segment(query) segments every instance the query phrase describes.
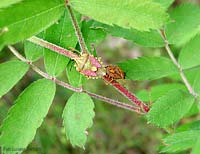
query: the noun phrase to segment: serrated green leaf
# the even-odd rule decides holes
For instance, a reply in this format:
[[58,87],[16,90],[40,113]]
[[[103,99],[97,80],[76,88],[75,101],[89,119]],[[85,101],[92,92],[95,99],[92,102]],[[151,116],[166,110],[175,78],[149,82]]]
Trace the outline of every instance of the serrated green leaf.
[[[50,42],[60,46],[64,48],[75,47],[77,43],[77,38],[75,34],[74,29],[71,22],[68,11],[66,9],[65,12],[59,23],[55,24],[49,28],[45,31],[44,39]],[[59,54],[51,51],[51,50],[45,48],[44,51],[44,57],[46,72],[47,70],[48,74],[55,76],[59,75],[66,67],[68,62],[69,62],[69,58]],[[80,21],[80,14],[78,17],[78,21]]]
[[13,44],[20,41],[25,39],[40,32],[48,27],[57,21],[63,13],[64,9],[64,1],[62,0],[50,0],[52,1],[46,0],[23,0],[23,1],[12,6],[1,10],[0,13],[0,29],[4,29],[4,31],[0,36],[0,46],[9,44]]
[[98,29],[102,29],[113,36],[122,37],[125,39],[130,40],[139,45],[147,47],[163,47],[165,44],[162,38],[158,32],[159,31],[154,30],[150,30],[147,32],[142,32],[135,29],[129,29],[120,27],[116,25],[111,26],[109,25],[104,24],[99,22],[94,22],[92,26],[93,28]]
[[23,0],[1,0],[0,3],[0,8],[4,8],[9,6],[13,4],[21,2]]
[[165,138],[164,139],[164,144],[167,145],[167,146],[162,149],[161,152],[173,152],[182,151],[187,149],[190,148],[195,145],[197,139],[198,139],[200,132],[200,130],[195,130],[191,131],[187,131],[179,133],[176,133]]
[[192,106],[194,102],[194,97],[188,93],[180,90],[171,90],[166,94],[161,97],[155,102],[147,115],[148,121],[151,123],[156,125],[160,127],[166,127],[176,122],[180,119],[189,111]]
[[93,24],[96,22],[92,20],[89,21],[83,21],[82,24],[81,30],[86,44],[90,52],[92,53],[94,52],[96,47],[106,36],[106,32],[101,28],[93,28]]
[[163,77],[177,73],[178,73],[178,70],[173,63],[169,59],[162,57],[141,57],[137,59],[133,59],[118,63],[118,64],[120,67],[125,73],[125,77],[126,79],[137,80],[145,80],[162,78]]
[[0,94],[0,98],[5,94],[25,75],[25,73],[28,71],[29,67],[26,63],[20,61],[14,60],[12,61],[10,61],[3,63],[0,64]]
[[200,152],[200,135],[198,135],[198,137],[194,146],[191,154],[199,154]]
[[86,77],[79,73],[74,66],[74,64],[75,63],[72,62],[68,63],[66,70],[67,75],[68,79],[68,80],[70,84],[71,85],[75,87],[79,87],[86,81]]
[[147,31],[150,29],[157,29],[161,27],[165,22],[168,16],[167,15],[164,8],[160,5],[157,3],[155,3],[150,0],[142,0],[144,1],[138,0],[118,0],[116,4],[116,0],[83,0],[85,1],[79,0],[70,0],[70,5],[76,10],[82,14],[86,15],[96,20],[110,25],[115,25],[113,24],[126,28],[134,28],[141,31]]
[[28,145],[33,139],[35,135],[37,129],[41,124],[48,111],[54,97],[56,88],[54,83],[49,80],[43,79],[42,79],[33,83],[22,92],[11,109],[10,109],[6,118],[1,126],[0,130],[1,134],[0,139],[0,144],[3,149],[9,149],[10,147],[11,151],[5,151],[5,153],[14,154],[18,152],[21,153]]
[[200,130],[200,120],[196,121],[188,123],[182,125],[176,129],[176,132],[180,132],[194,130]]
[[200,53],[200,35],[195,36],[191,41],[190,39],[190,42],[185,45],[182,49],[179,55],[179,62],[184,69],[190,68],[195,66],[200,65],[200,59],[199,61]]
[[162,5],[163,7],[167,9],[175,0],[153,0],[153,1],[158,3]]
[[178,8],[173,9],[170,15],[172,21],[166,27],[166,35],[169,42],[169,43],[174,44],[177,46],[179,46],[183,45],[196,35],[200,30],[200,7],[196,5],[190,4],[183,4],[177,7]]
[[186,90],[186,88],[183,84],[173,83],[171,84],[163,84],[152,87],[148,90],[142,90],[137,93],[136,94],[137,97],[142,100],[148,102],[150,101],[153,102],[163,95],[170,91],[171,90],[175,89]]
[[74,93],[69,99],[64,109],[63,113],[64,125],[66,133],[67,138],[69,139],[73,147],[74,146],[78,146],[83,148],[87,138],[87,128],[90,128],[92,125],[92,120],[95,114],[93,110],[94,108],[94,104],[92,100],[87,94],[83,93]]

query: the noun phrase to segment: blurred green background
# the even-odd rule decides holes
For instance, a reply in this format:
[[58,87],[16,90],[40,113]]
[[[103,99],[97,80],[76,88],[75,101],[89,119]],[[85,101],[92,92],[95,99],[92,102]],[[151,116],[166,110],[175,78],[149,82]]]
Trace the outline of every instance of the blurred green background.
[[[95,113],[96,113],[93,126],[89,130],[88,140],[84,150],[79,148],[73,148],[66,138],[62,124],[62,112],[67,100],[71,96],[72,92],[61,87],[57,86],[56,96],[46,118],[45,119],[42,125],[38,130],[34,140],[29,146],[29,148],[23,153],[30,154],[38,153],[51,154],[157,154],[162,143],[162,137],[166,135],[165,130],[159,129],[147,123],[144,117],[132,112],[123,110],[109,104],[95,100]],[[140,56],[154,56],[167,55],[163,49],[145,48],[137,46],[132,42],[119,38],[107,36],[105,40],[98,45],[97,50],[97,54],[102,57],[103,61],[107,64],[114,64],[121,61]],[[21,92],[33,81],[41,77],[32,71],[30,70],[17,85],[8,93],[0,99],[0,122],[1,124],[7,113],[8,109],[12,106],[14,101]],[[128,101],[123,97],[114,89],[110,86],[105,84],[101,79],[96,80],[89,80],[85,83],[84,88],[92,92],[115,99],[126,102]],[[135,93],[143,89],[147,89],[151,86],[171,82],[167,78],[154,81],[145,81],[141,82],[137,81],[122,81],[123,84],[131,91]],[[0,54],[0,63],[10,60],[15,58],[6,47]],[[187,0],[176,0],[172,7],[174,7],[183,2],[190,2]],[[23,44],[17,44],[16,47],[23,55]],[[36,65],[43,69],[43,59],[40,59]],[[58,78],[67,81],[66,76],[64,71],[63,75]],[[200,0],[191,0],[192,3],[200,4]]]

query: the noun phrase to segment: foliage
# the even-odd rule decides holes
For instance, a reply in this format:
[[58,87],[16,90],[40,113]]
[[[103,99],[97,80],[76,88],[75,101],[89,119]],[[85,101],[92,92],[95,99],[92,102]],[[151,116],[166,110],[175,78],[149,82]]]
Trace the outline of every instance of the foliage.
[[[15,153],[22,150],[27,147],[27,146],[34,137],[37,129],[41,124],[43,120],[43,119],[46,115],[51,104],[55,93],[55,84],[45,79],[42,79],[35,82],[25,89],[22,93],[18,98],[13,106],[8,112],[7,118],[4,121],[0,129],[1,132],[0,143],[4,151],[5,148],[5,153]],[[16,150],[9,150],[9,148],[12,148]],[[45,90],[41,89],[42,86]],[[21,148],[23,149],[19,149],[19,147]]]
[[72,145],[74,146],[78,145],[77,146],[84,148],[84,145],[86,141],[87,130],[86,129],[92,126],[92,120],[94,116],[94,110],[93,112],[94,105],[93,101],[91,99],[87,94],[79,93],[74,93],[69,99],[64,109],[63,116],[65,129],[66,131],[67,138],[70,139]]
[[[107,92],[102,85],[98,85],[99,80],[91,81],[94,86],[90,86],[87,76],[82,70],[86,71],[98,72],[94,79],[98,78],[105,79],[105,75],[125,75],[125,80],[137,80],[136,97],[129,92],[123,92],[123,86],[114,77],[107,83],[119,91],[140,109],[142,101],[147,102],[151,109],[144,116],[147,123],[166,130],[167,136],[163,137],[163,145],[159,152],[181,152],[192,148],[192,154],[198,154],[200,150],[200,122],[196,120],[200,107],[199,103],[200,87],[200,60],[200,37],[199,33],[200,21],[200,6],[193,4],[187,3],[176,6],[171,6],[174,0],[117,0],[95,0],[72,0],[68,1],[62,0],[0,0],[0,52],[2,58],[0,66],[0,112],[3,116],[8,109],[7,117],[5,116],[0,128],[0,145],[4,153],[22,153],[34,139],[45,140],[45,147],[52,147],[51,141],[47,139],[42,129],[48,129],[53,140],[57,140],[55,135],[60,133],[59,140],[62,144],[67,144],[66,137],[72,145],[87,149],[87,144],[94,144],[91,140],[87,140],[87,135],[91,138],[93,131],[93,119],[96,113],[93,111],[100,111],[100,117],[112,121],[99,126],[97,115],[97,125],[102,129],[112,127],[112,122],[120,120],[122,123],[128,120],[121,117],[122,113],[118,114],[112,111],[111,117],[108,116],[110,111],[98,104],[95,106],[91,97],[113,104],[114,99],[108,99],[103,95],[112,95],[117,101],[119,96],[117,92]],[[106,40],[108,35],[123,38],[138,47],[140,57],[136,58],[130,52],[128,58],[123,59],[124,52],[118,55],[110,51],[99,53],[99,44]],[[21,92],[10,108],[2,106],[4,98],[9,97],[9,91],[16,87],[19,81],[26,81],[23,77],[26,73],[34,82],[29,85],[23,85]],[[69,90],[57,89],[59,98],[68,99],[66,104],[55,103],[56,108],[50,109],[56,90],[56,84],[73,91],[73,95]],[[115,62],[122,71],[112,70],[108,72],[102,63],[106,58],[109,64],[118,56],[121,61]],[[130,146],[139,144],[131,142],[135,139],[130,135],[131,131],[119,124],[119,133],[126,134],[125,138],[132,140],[126,144]],[[49,112],[60,121],[49,127],[44,120]],[[14,60],[8,54],[6,45],[19,60]],[[37,75],[27,72],[30,68],[45,79],[38,79]],[[31,41],[31,36],[36,36],[44,43]],[[140,112],[134,109],[126,104],[122,108]],[[64,136],[57,123],[63,123]],[[124,141],[120,140],[119,147],[123,149]],[[101,130],[97,130],[99,134],[94,137],[103,136]],[[20,52],[18,52],[10,46],[14,44]],[[115,153],[124,153],[122,149],[117,149]],[[86,91],[92,89],[100,95]],[[83,64],[77,69],[77,62]],[[114,106],[120,107],[119,100]],[[105,58],[101,61],[100,54]],[[131,83],[128,87],[130,91]],[[148,127],[145,122],[144,127]],[[87,47],[83,48],[85,43]],[[60,130],[55,132],[56,128]]]

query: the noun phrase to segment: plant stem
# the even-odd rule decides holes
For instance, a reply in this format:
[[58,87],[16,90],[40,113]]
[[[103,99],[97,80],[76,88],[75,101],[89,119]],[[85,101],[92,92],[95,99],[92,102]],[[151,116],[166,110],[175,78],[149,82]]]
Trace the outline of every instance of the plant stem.
[[196,93],[193,89],[186,77],[181,66],[178,62],[174,56],[172,51],[171,50],[169,46],[169,43],[166,37],[165,31],[160,30],[159,32],[165,43],[165,48],[168,54],[172,61],[178,69],[179,71],[179,73],[181,77],[183,82],[187,88],[190,94],[194,96],[196,99],[198,95]]
[[70,51],[56,45],[44,40],[39,38],[35,36],[32,37],[27,40],[29,41],[36,44],[51,50],[67,57],[72,58],[70,59],[74,59],[78,58],[78,55]]
[[79,44],[80,44],[82,54],[83,53],[88,53],[89,55],[89,52],[86,45],[83,37],[79,26],[75,16],[72,9],[71,8],[67,3],[67,5],[68,11],[70,15],[71,20],[76,34],[78,39]]
[[117,106],[117,107],[132,111],[136,112],[140,114],[144,114],[140,111],[140,108],[115,100],[99,95],[95,94],[85,90],[82,88],[77,88],[70,85],[62,81],[57,79],[58,78],[53,77],[46,73],[41,70],[30,61],[23,57],[14,47],[10,46],[7,47],[10,49],[10,50],[17,58],[31,66],[32,69],[37,73],[43,77],[50,80],[59,85],[63,87],[73,91],[76,92],[81,92],[85,93],[94,98],[108,103],[112,105]]
[[103,79],[107,82],[109,83],[123,95],[127,98],[137,106],[140,108],[146,113],[150,110],[150,108],[136,97],[135,95],[128,91],[128,90],[115,80],[110,81],[110,79],[108,77],[104,76]]

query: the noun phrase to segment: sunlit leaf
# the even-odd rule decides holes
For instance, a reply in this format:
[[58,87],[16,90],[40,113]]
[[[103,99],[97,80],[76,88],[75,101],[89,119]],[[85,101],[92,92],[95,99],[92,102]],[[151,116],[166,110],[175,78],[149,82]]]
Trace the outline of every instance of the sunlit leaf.
[[9,6],[13,4],[21,2],[23,0],[1,0],[0,3],[0,8],[8,7]]
[[79,12],[84,15],[86,15],[98,21],[111,25],[115,24],[116,25],[126,28],[134,28],[142,31],[152,29],[157,29],[161,27],[165,22],[168,16],[167,15],[164,8],[160,5],[157,3],[155,3],[150,0],[142,0],[144,1],[138,0],[118,0],[117,2],[114,0],[95,0],[97,1],[91,0],[70,0],[70,3],[73,8]]

